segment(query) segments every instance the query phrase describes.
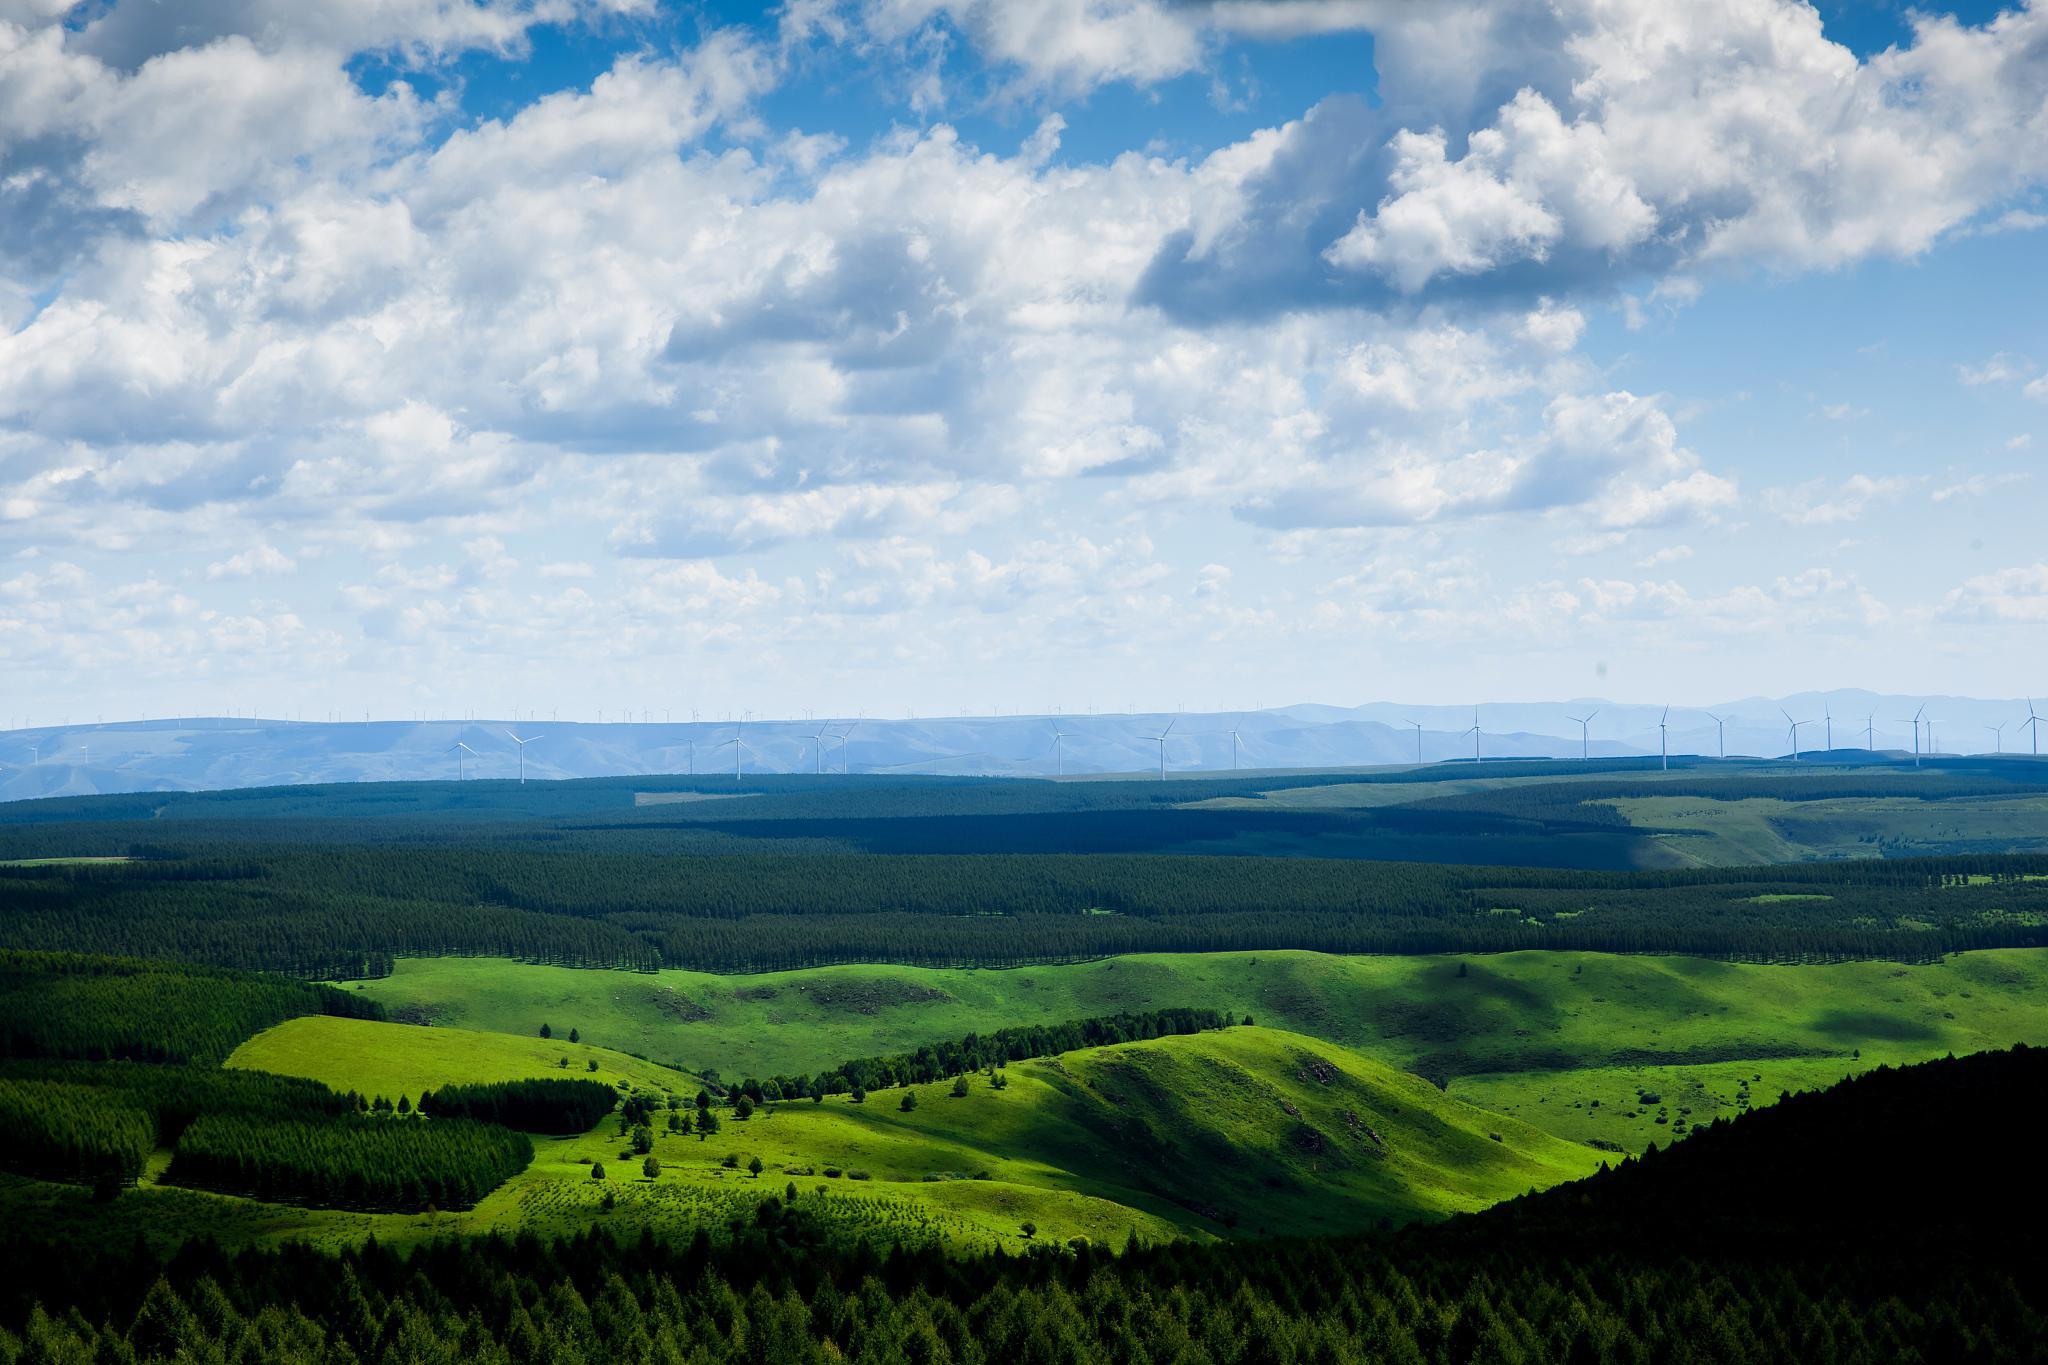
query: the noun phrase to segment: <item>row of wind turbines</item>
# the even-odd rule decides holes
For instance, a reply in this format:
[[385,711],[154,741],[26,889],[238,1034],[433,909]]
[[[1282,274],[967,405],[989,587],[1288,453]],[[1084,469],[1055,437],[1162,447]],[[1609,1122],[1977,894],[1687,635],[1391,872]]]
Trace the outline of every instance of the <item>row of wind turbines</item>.
[[[813,748],[813,774],[826,774],[830,747],[838,745],[838,773],[850,773],[847,751],[852,734],[864,722],[829,720],[804,738]],[[745,741],[745,720],[735,722],[732,736],[705,746],[711,753],[730,750],[734,782],[743,781],[747,757],[761,761],[761,752]],[[1821,719],[1800,719],[1779,708],[1786,721],[1790,761],[1802,761],[1800,730],[1817,725],[1825,727],[1825,752],[1834,751],[1832,708],[1824,704]],[[1922,704],[1913,716],[1895,718],[1914,727],[1913,763],[1918,768],[1924,755],[1936,754],[1936,719],[1927,716],[1927,704]],[[2048,721],[2028,698],[2026,718],[1983,727],[1994,735],[1995,753],[2003,754],[2003,731],[2010,726],[2030,731],[2032,755],[2039,756],[2040,725]],[[1176,715],[1158,732],[1140,732],[1133,737],[1156,746],[1158,778],[1167,777],[1167,746],[1179,723]],[[920,759],[869,768],[873,772],[901,771],[938,762],[984,757],[1014,763],[984,752],[933,754]],[[1185,737],[1227,734],[1231,742],[1231,771],[1238,771],[1250,746],[1237,725],[1226,731],[1180,732]],[[1064,743],[1072,735],[1053,720],[1050,746],[1033,763],[1052,757],[1056,776],[1065,776]],[[1668,737],[1671,708],[1666,706],[1658,719],[1660,768],[1668,770],[1670,754]],[[1472,738],[1474,762],[1482,761],[1484,732],[1478,707],[1473,708],[1473,724],[1458,736]],[[448,750],[457,759],[457,780],[466,780],[469,761],[481,757],[469,744],[459,741]],[[1582,760],[1590,760],[1590,725],[1602,712],[1597,707],[1585,715],[1566,717],[1581,727]],[[505,735],[518,749],[518,782],[526,782],[526,747],[544,736],[520,736],[508,730]],[[1709,712],[1700,712],[1717,726],[1717,757],[1726,759],[1725,727],[1731,717]],[[1424,762],[1425,723],[1411,719],[1402,722],[1415,730],[1417,765]],[[688,775],[696,776],[698,741],[694,735],[687,740]],[[1874,752],[1875,712],[1865,715],[1865,749]]]
[[[1825,726],[1825,752],[1834,751],[1831,708],[1824,704],[1823,716],[1819,721],[1797,719],[1781,707],[1780,711],[1787,723],[1790,761],[1800,761],[1799,731],[1804,727],[1820,724]],[[1995,738],[1994,753],[2002,754],[2003,730],[2011,725],[2030,730],[2033,756],[2039,756],[2039,725],[2048,719],[2037,713],[2030,697],[2027,701],[2028,713],[2024,720],[1984,726]],[[1936,753],[1935,736],[1936,719],[1926,716],[1927,704],[1923,703],[1913,716],[1893,718],[1914,725],[1914,759],[1916,768],[1922,758],[1921,735],[1924,725],[1928,740],[1927,753]],[[1661,767],[1668,769],[1668,720],[1672,708],[1666,706],[1658,721]],[[1600,712],[1597,708],[1584,717],[1566,717],[1582,726],[1582,760],[1590,757],[1589,724]],[[1718,756],[1725,759],[1725,726],[1727,718],[1710,712],[1701,712],[1716,724]],[[1874,751],[1875,712],[1866,716],[1866,749]],[[1466,732],[1474,737],[1476,761],[1478,754],[1478,712],[1475,707],[1473,728]],[[1419,730],[1418,726],[1418,763],[1420,759]]]

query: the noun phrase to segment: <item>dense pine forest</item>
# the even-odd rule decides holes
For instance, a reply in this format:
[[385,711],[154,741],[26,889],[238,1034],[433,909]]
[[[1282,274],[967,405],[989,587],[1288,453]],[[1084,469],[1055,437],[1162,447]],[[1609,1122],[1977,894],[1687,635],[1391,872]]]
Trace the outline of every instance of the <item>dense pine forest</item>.
[[165,1181],[277,1202],[359,1210],[467,1209],[533,1160],[532,1144],[525,1135],[497,1125],[457,1118],[345,1117],[326,1120],[257,1119],[228,1114],[205,1114],[181,1136]]
[[201,1115],[228,1116],[263,1123],[354,1114],[356,1103],[312,1081],[250,1072],[140,1063],[0,1061],[0,1129],[15,1139],[0,1145],[0,1169],[106,1188],[107,1182],[132,1183],[153,1148],[175,1145]]
[[802,1202],[770,1198],[722,1243],[615,1239],[603,1231],[553,1244],[530,1238],[439,1242],[402,1255],[372,1244],[332,1258],[303,1248],[229,1253],[194,1244],[164,1262],[138,1248],[6,1244],[0,1280],[0,1361],[172,1359],[562,1361],[1011,1361],[1414,1362],[1418,1364],[1792,1361],[1810,1365],[2037,1360],[2048,1333],[2048,1257],[2042,1188],[1997,1162],[1938,1163],[1922,1172],[1900,1162],[1947,1149],[1957,1114],[1996,1114],[2017,1133],[2039,1128],[2048,1056],[2023,1049],[1877,1073],[1706,1129],[1669,1151],[1476,1215],[1389,1235],[1328,1241],[1106,1249],[1080,1245],[975,1259],[822,1244]]
[[144,1062],[218,1064],[245,1038],[284,1020],[313,1013],[380,1019],[381,1007],[346,992],[255,973],[79,954],[0,950],[0,1058],[124,1059]]
[[[56,954],[13,953],[5,955],[0,1036],[10,1045],[0,1064],[0,1171],[91,1186],[103,1199],[134,1183],[153,1149],[174,1149],[164,1181],[282,1202],[355,1209],[467,1208],[532,1160],[531,1143],[519,1132],[457,1113],[461,1094],[431,1122],[401,1118],[365,1096],[341,1094],[313,1081],[217,1067],[237,1042],[283,1019],[321,1013],[375,1018],[382,1012],[346,992],[248,972]],[[583,1080],[550,1080],[496,1105],[588,1127],[616,1106],[615,1089]],[[493,1106],[492,1087],[478,1087],[470,1102],[482,1110]]]
[[529,1133],[577,1134],[588,1130],[619,1106],[619,1093],[610,1083],[580,1079],[548,1079],[487,1083],[451,1084],[419,1095],[417,1110],[436,1118],[460,1118],[498,1125]]
[[[1332,859],[1098,855],[690,855],[548,852],[508,848],[240,847],[237,852],[198,846],[182,854],[111,865],[0,868],[0,944],[261,969],[319,980],[384,974],[394,955],[483,954],[578,966],[756,971],[852,962],[1003,966],[1138,952],[1300,948],[1343,953],[1430,953],[1544,948],[1671,953],[1783,961],[1869,957],[1924,960],[1961,949],[2048,945],[2048,855],[1985,855],[1633,873],[1461,867]],[[91,1055],[85,1038],[6,1045]],[[80,1022],[93,1016],[90,979],[80,980]],[[67,1020],[29,1021],[33,1031],[72,1030]],[[165,1025],[182,1038],[173,1009]]]

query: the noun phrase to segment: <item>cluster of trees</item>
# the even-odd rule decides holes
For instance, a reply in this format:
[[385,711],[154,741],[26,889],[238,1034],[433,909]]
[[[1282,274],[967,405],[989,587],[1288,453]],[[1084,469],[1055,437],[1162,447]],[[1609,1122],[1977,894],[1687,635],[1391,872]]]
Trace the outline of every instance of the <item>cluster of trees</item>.
[[436,1119],[460,1118],[489,1123],[530,1133],[569,1134],[586,1132],[618,1105],[618,1091],[608,1083],[581,1078],[526,1080],[494,1083],[454,1084],[420,1094],[417,1110]]
[[214,1064],[255,1033],[290,1018],[320,1013],[381,1019],[381,1007],[349,992],[251,972],[78,954],[0,950],[0,1059],[25,1057]]
[[401,1122],[349,1117],[320,1120],[276,1120],[224,1114],[200,1116],[183,1134],[166,1177],[166,1182],[279,1202],[348,1209],[411,1212],[429,1208],[465,1210],[530,1163],[534,1151],[526,1135],[496,1125],[455,1118]]
[[201,1114],[231,1115],[256,1123],[295,1122],[353,1113],[353,1101],[313,1081],[245,1071],[123,1062],[13,1061],[0,1064],[0,1134],[0,1169],[40,1178],[92,1185],[104,1195],[135,1180],[152,1149],[174,1144]]
[[1941,1162],[1938,1177],[1900,1179],[1900,1155],[1953,1151],[1959,1114],[2030,1129],[2042,1115],[2048,1058],[2019,1051],[1872,1075],[1828,1093],[1802,1095],[1606,1173],[1473,1216],[1361,1238],[1108,1249],[1046,1238],[1029,1255],[950,1258],[935,1252],[828,1243],[809,1213],[770,1194],[720,1242],[619,1241],[600,1231],[567,1240],[436,1240],[403,1254],[373,1243],[331,1257],[305,1245],[237,1254],[190,1245],[166,1261],[142,1247],[0,1244],[0,1360],[457,1359],[484,1365],[529,1361],[930,1362],[1155,1361],[1570,1365],[1779,1361],[1813,1365],[1885,1365],[1897,1361],[2035,1362],[2048,1335],[2048,1192],[1994,1161]]
[[0,1078],[0,1168],[47,1180],[85,1184],[104,1189],[131,1182],[140,1174],[155,1143],[155,1128],[148,1114],[93,1087],[52,1081]]
[[1225,1012],[1200,1008],[1169,1008],[1056,1023],[1013,1027],[924,1046],[901,1054],[852,1059],[814,1077],[786,1076],[744,1080],[732,1093],[753,1103],[867,1091],[933,1082],[991,1069],[1012,1061],[1051,1056],[1074,1050],[1226,1028],[1238,1021]]

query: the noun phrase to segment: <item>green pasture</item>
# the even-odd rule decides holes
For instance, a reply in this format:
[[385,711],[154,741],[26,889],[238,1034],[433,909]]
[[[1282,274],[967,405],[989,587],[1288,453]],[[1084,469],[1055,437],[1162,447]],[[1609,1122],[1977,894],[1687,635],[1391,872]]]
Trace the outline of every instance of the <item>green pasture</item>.
[[1012,970],[845,966],[737,978],[679,971],[648,973],[588,971],[473,958],[404,959],[389,978],[360,983],[365,994],[439,1024],[532,1036],[545,1019],[560,1033],[573,1023],[589,1042],[734,1080],[751,1075],[817,1073],[851,1057],[891,1052],[976,1031],[1178,1005],[1206,1006],[1347,1047],[1462,1091],[1471,1076],[1562,1074],[1590,1067],[1675,1068],[1713,1063],[1808,1058],[1835,1064],[1856,1052],[1899,1062],[2048,1039],[2048,950],[2014,949],[1965,954],[1928,966],[1871,961],[1813,965],[1736,964],[1703,959],[1550,952],[1431,957],[1341,957],[1302,952],[1146,955]]
[[[425,1230],[574,1232],[604,1219],[681,1235],[751,1215],[753,1203],[794,1186],[840,1234],[953,1245],[1022,1245],[1027,1221],[1041,1238],[1102,1240],[1351,1230],[1468,1210],[1590,1172],[1600,1156],[1521,1121],[1475,1109],[1420,1080],[1345,1049],[1270,1028],[1244,1028],[1080,1051],[1006,1067],[1003,1088],[981,1073],[956,1097],[949,1082],[916,1087],[917,1107],[901,1109],[902,1089],[766,1106],[744,1121],[728,1111],[717,1134],[670,1134],[658,1120],[654,1150],[664,1169],[650,1181],[611,1120],[584,1137],[537,1140],[534,1165],[468,1212],[434,1216],[283,1214],[278,1234],[409,1238]],[[235,1059],[342,1087],[388,1094],[435,1076],[480,1079],[518,1074],[524,1040],[446,1029],[321,1018],[290,1021],[252,1041]],[[636,1087],[690,1097],[695,1081],[644,1063],[630,1078]]]
[[1657,842],[1689,864],[1718,866],[1785,863],[1817,859],[1979,853],[2034,852],[2048,850],[2048,799],[2037,797],[1927,801],[1902,798],[1849,798],[1796,802],[1767,798],[1720,801],[1694,796],[1620,798],[1608,802],[1635,826],[1667,831]]
[[228,1057],[226,1066],[318,1079],[338,1091],[395,1099],[456,1082],[481,1083],[551,1077],[622,1080],[644,1088],[671,1089],[686,1082],[694,1092],[696,1081],[639,1059],[590,1044],[456,1029],[427,1029],[400,1024],[317,1015],[288,1020],[245,1042]]

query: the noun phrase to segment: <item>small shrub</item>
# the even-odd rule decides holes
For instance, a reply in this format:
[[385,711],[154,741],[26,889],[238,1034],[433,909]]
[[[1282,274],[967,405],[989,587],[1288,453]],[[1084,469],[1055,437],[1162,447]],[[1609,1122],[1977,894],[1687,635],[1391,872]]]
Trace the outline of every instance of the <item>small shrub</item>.
[[850,1180],[861,1181],[867,1181],[871,1179],[871,1174],[863,1169],[848,1169],[845,1176]]
[[658,1178],[661,1172],[661,1163],[658,1157],[650,1154],[646,1156],[642,1164],[643,1175],[650,1180]]
[[910,1112],[915,1110],[918,1104],[917,1091],[906,1089],[899,1103],[899,1109],[903,1112]]
[[605,1177],[605,1168],[601,1162],[593,1162],[591,1166],[591,1178],[595,1180],[603,1180]]
[[829,1179],[836,1179],[841,1177],[842,1173],[841,1169],[833,1166],[826,1166],[823,1170],[823,1175]]

